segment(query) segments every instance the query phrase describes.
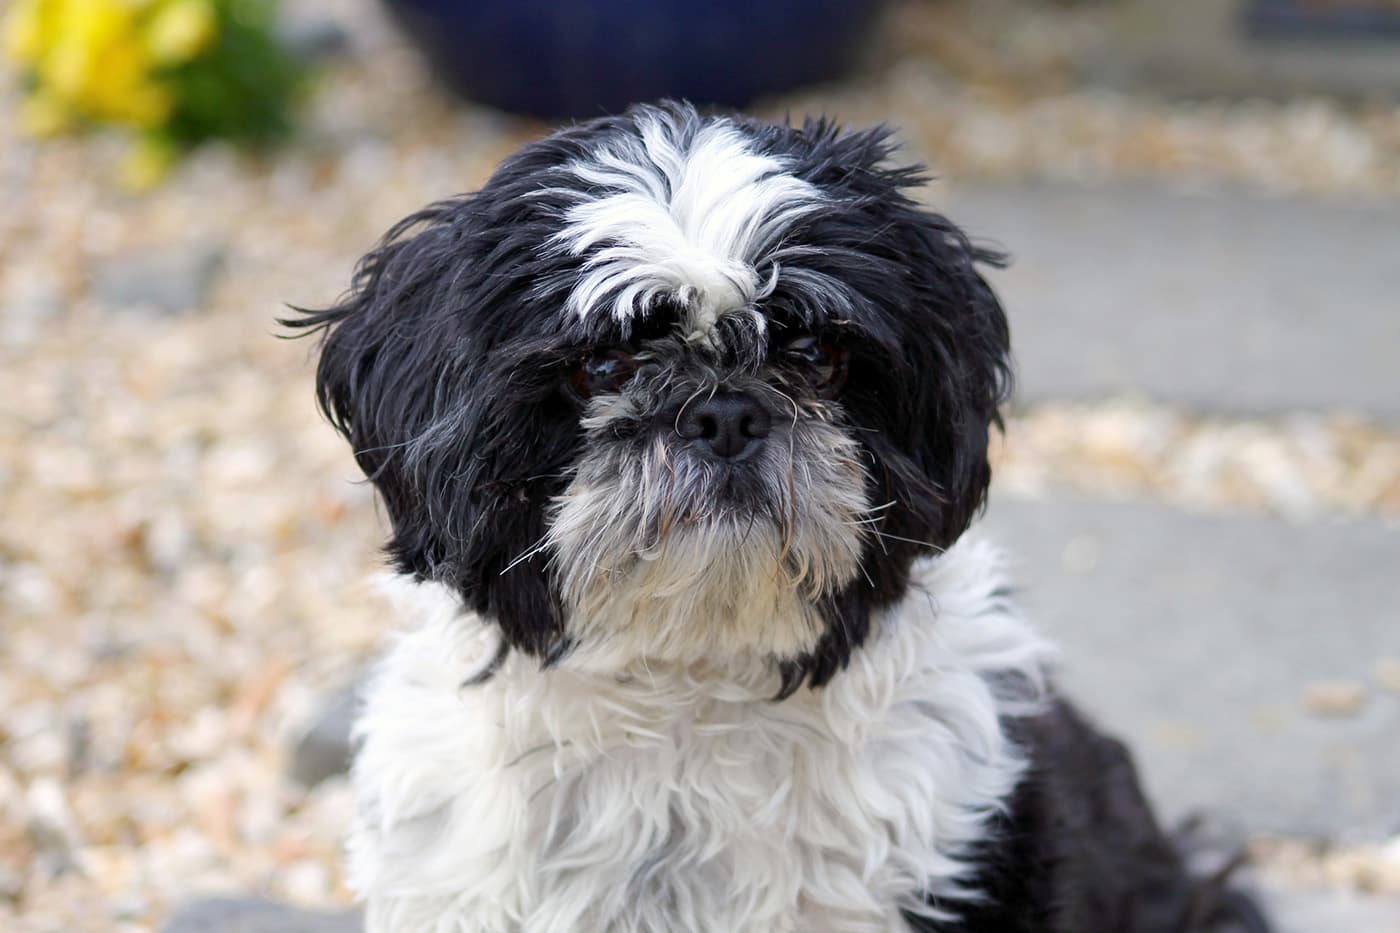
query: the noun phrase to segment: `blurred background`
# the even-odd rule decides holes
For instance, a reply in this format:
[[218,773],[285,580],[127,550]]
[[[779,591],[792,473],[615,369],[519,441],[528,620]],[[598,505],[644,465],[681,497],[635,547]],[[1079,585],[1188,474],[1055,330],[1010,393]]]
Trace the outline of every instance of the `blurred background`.
[[[0,930],[160,930],[177,908],[216,894],[237,899],[184,914],[181,930],[216,930],[240,909],[248,930],[348,930],[338,848],[351,811],[343,771],[347,690],[393,624],[365,581],[378,567],[382,520],[343,443],[313,408],[311,342],[278,340],[285,305],[325,306],[345,289],[354,262],[393,221],[431,200],[478,186],[500,158],[558,123],[666,92],[744,106],[771,119],[823,112],[855,127],[885,121],[937,177],[928,201],[1017,259],[992,277],[1010,310],[1021,383],[997,456],[988,526],[1016,557],[1028,605],[1065,649],[1062,679],[1107,726],[1128,736],[1169,826],[1197,813],[1216,850],[1245,845],[1283,930],[1394,933],[1400,924],[1400,8],[1383,0],[1060,0],[757,0],[734,2],[284,0],[7,0],[0,88]],[[261,896],[309,911],[261,921]]]

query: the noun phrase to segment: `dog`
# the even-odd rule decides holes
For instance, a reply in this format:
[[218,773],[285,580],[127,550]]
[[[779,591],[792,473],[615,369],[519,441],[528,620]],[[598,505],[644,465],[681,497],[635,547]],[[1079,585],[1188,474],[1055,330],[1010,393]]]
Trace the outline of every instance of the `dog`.
[[1021,616],[996,549],[969,531],[989,487],[988,442],[1012,380],[1007,317],[978,268],[1004,259],[913,199],[925,172],[897,164],[890,130],[845,131],[825,120],[778,126],[666,102],[566,127],[510,156],[478,192],[435,203],[399,222],[359,264],[346,297],[285,322],[323,335],[316,383],[320,404],[378,491],[389,520],[396,609],[407,623],[369,681],[356,729],[349,873],[371,931],[943,931],[947,933],[1159,933],[1265,923],[1253,902],[1218,879],[1196,879],[1152,815],[1123,745],[1098,733],[1048,682],[1051,648]]

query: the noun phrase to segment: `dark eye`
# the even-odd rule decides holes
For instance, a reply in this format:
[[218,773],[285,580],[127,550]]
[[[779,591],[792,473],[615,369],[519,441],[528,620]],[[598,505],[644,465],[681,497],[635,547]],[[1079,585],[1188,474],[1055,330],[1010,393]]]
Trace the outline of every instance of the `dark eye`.
[[848,353],[845,349],[831,342],[822,340],[815,336],[808,335],[791,340],[784,344],[782,352],[787,359],[804,367],[817,387],[824,390],[833,390],[839,387],[846,377]]
[[570,384],[579,397],[586,400],[599,393],[616,393],[635,374],[637,366],[632,354],[620,349],[610,348],[596,353],[574,368],[570,375]]

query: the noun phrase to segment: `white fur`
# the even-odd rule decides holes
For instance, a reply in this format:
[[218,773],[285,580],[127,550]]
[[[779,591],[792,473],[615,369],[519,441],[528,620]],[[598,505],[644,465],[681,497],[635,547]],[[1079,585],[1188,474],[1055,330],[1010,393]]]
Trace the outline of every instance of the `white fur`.
[[1003,599],[997,554],[981,542],[964,540],[943,556],[918,563],[907,599],[877,620],[870,640],[828,685],[773,703],[778,678],[762,660],[638,665],[623,674],[595,674],[564,666],[543,673],[535,660],[515,654],[483,685],[463,686],[497,651],[497,635],[437,584],[403,585],[401,608],[414,625],[387,652],[367,693],[353,775],[358,813],[350,847],[351,884],[366,901],[369,933],[448,931],[697,931],[893,931],[905,928],[900,909],[937,915],[919,896],[964,897],[965,853],[1016,783],[1024,764],[998,718],[1032,711],[1047,648]]
[[[716,506],[715,480],[723,475],[709,459],[674,450],[657,437],[642,456],[619,459],[614,453],[582,455],[567,489],[553,504],[545,543],[566,612],[568,636],[579,646],[573,660],[599,670],[640,659],[676,661],[749,655],[794,657],[812,650],[826,625],[816,605],[824,593],[838,591],[856,576],[868,526],[861,519],[871,514],[859,449],[847,432],[819,416],[795,417],[759,455],[768,498],[782,523],[732,507]],[[615,420],[592,415],[583,421],[591,451],[608,450],[603,439]]]
[[553,239],[573,256],[594,249],[567,303],[570,310],[583,316],[603,307],[620,321],[645,312],[658,298],[674,299],[688,310],[692,339],[706,339],[716,320],[725,313],[747,309],[771,289],[777,270],[768,260],[790,223],[819,206],[820,194],[810,183],[784,173],[785,165],[780,159],[753,152],[740,130],[727,120],[710,121],[697,129],[657,111],[639,117],[640,140],[623,136],[571,169],[598,192],[568,209],[565,226]]

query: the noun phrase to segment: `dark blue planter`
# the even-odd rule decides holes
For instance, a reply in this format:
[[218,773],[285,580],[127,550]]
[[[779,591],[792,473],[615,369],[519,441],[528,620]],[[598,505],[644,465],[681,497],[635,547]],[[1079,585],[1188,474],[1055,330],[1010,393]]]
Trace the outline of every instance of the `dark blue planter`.
[[702,103],[741,106],[762,95],[837,76],[851,64],[874,21],[883,0],[384,0],[394,15],[429,56],[441,78],[468,98],[508,110],[549,118],[584,118],[622,110],[629,103],[674,96]]

